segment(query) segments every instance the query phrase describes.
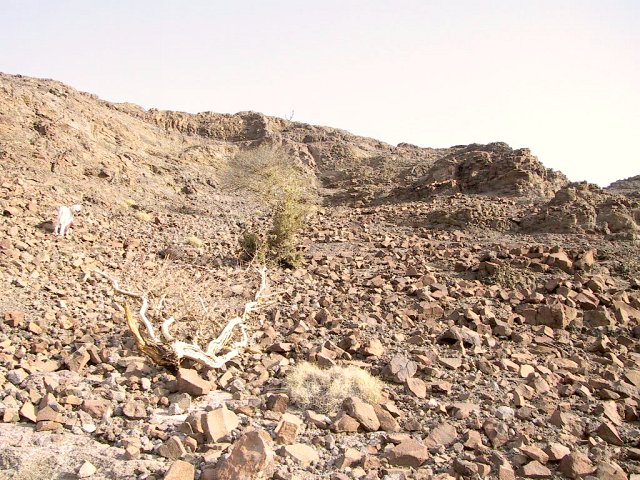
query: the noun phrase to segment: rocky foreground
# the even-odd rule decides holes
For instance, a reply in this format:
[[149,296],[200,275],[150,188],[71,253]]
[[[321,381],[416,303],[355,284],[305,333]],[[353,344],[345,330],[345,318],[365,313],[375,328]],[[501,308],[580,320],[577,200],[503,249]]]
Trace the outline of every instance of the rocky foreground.
[[[0,478],[336,479],[469,478],[640,478],[640,203],[632,181],[610,191],[586,184],[570,184],[562,174],[545,169],[529,151],[498,144],[425,149],[403,144],[395,147],[337,130],[294,123],[250,113],[233,116],[147,111],[131,105],[113,105],[55,82],[2,75],[0,87],[0,303]],[[143,292],[166,294],[165,308],[149,312],[155,322],[174,314],[177,334],[204,346],[253,296],[259,279],[251,267],[237,260],[237,239],[263,212],[240,194],[225,191],[218,172],[233,153],[264,142],[279,143],[318,177],[324,204],[304,232],[305,266],[296,270],[268,270],[269,304],[250,318],[250,346],[223,368],[211,371],[188,363],[176,372],[156,365],[137,350],[121,311],[125,300],[96,269],[120,279],[123,287]],[[383,397],[373,404],[349,395],[332,411],[300,407],[285,384],[293,367],[304,360],[324,367],[353,364],[383,381]],[[59,205],[83,204],[69,238],[53,236],[51,222]]]

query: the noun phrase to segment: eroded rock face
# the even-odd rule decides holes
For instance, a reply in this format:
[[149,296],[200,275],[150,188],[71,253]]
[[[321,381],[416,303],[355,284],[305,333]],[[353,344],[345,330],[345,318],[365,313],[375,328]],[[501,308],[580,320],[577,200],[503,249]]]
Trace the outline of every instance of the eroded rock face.
[[528,232],[585,233],[597,233],[626,235],[630,237],[635,237],[640,229],[637,222],[640,217],[640,202],[632,199],[610,194],[596,186],[585,183],[572,183],[559,190],[554,197],[546,204],[539,208],[539,211],[523,219],[521,223],[522,230]]
[[[78,473],[96,469],[90,478],[102,479],[111,478],[135,478],[137,471],[154,472],[162,476],[167,469],[160,459],[151,459],[128,461],[122,457],[122,449],[109,446],[83,436],[64,431],[53,437],[50,432],[37,433],[30,427],[20,424],[16,425],[0,423],[0,479],[37,478],[56,478],[63,476],[78,478]],[[93,468],[84,466],[90,464]]]
[[612,192],[627,195],[636,198],[640,198],[640,175],[636,175],[628,178],[619,180],[612,183],[605,189]]
[[485,145],[476,144],[463,147],[453,147],[454,152],[436,161],[426,174],[413,186],[414,190],[430,193],[456,193],[502,195],[511,196],[533,196],[550,197],[568,182],[563,174],[544,167],[529,149],[513,149],[504,143],[498,142]]

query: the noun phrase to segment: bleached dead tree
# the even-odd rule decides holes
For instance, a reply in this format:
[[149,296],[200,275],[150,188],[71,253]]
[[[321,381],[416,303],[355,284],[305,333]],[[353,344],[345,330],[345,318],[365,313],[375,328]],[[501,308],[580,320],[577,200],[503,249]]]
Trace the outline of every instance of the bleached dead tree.
[[[147,315],[149,304],[147,296],[122,289],[119,284],[118,280],[96,269],[96,273],[106,278],[110,281],[115,292],[141,301],[141,306],[138,313],[145,328],[141,333],[139,325],[127,301],[124,305],[124,311],[128,326],[134,337],[138,349],[153,360],[156,364],[179,368],[183,359],[189,359],[207,366],[212,369],[221,368],[225,363],[239,354],[239,349],[248,346],[248,337],[245,324],[249,314],[255,311],[265,299],[266,281],[266,267],[262,267],[258,270],[261,276],[261,283],[252,301],[246,303],[241,315],[233,318],[226,324],[217,338],[209,342],[208,346],[204,350],[196,344],[183,342],[175,339],[169,330],[175,319],[170,317],[163,321],[160,331],[162,335],[159,337]],[[233,333],[237,327],[240,331],[241,339],[228,345]],[[154,310],[161,311],[162,301]],[[220,354],[226,347],[227,353]]]

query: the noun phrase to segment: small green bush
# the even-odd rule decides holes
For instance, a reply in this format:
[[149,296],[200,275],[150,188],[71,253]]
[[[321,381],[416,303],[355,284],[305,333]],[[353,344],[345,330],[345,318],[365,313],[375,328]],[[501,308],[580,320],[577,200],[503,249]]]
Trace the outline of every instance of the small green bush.
[[240,239],[241,255],[249,259],[255,259],[259,264],[264,264],[266,260],[266,242],[257,233],[245,231]]
[[245,232],[240,240],[241,252],[247,257],[262,263],[269,261],[288,267],[298,267],[302,260],[302,253],[298,244],[298,235],[304,226],[305,218],[314,210],[315,200],[313,178],[296,161],[281,149],[266,145],[253,149],[240,152],[230,161],[225,181],[232,189],[249,191],[257,201],[268,207],[271,226],[267,228]]

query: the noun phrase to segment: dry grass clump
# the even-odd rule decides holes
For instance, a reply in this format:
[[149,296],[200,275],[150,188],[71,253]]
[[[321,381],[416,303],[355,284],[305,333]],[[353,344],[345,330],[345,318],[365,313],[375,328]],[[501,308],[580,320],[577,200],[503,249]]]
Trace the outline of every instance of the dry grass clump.
[[187,242],[192,246],[198,248],[203,246],[205,242],[196,236],[192,235],[187,238]]
[[125,198],[120,204],[121,207],[125,209],[127,209],[135,205],[136,204],[135,200],[134,200],[130,198]]
[[135,214],[135,218],[141,221],[147,222],[152,220],[152,215],[147,212],[141,211],[137,211]]
[[324,413],[335,411],[347,397],[358,397],[367,403],[378,403],[382,396],[382,382],[364,370],[355,366],[334,366],[329,369],[324,370],[313,364],[306,362],[301,362],[293,367],[288,373],[286,383],[292,400],[302,408],[309,408]]

